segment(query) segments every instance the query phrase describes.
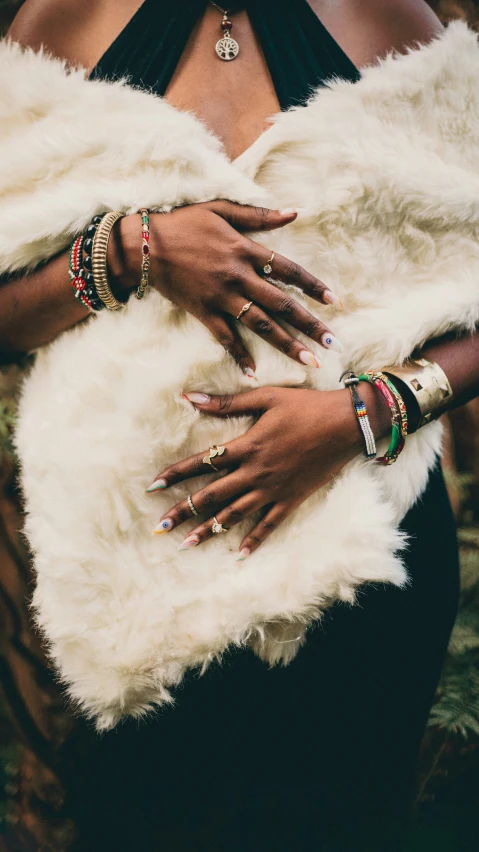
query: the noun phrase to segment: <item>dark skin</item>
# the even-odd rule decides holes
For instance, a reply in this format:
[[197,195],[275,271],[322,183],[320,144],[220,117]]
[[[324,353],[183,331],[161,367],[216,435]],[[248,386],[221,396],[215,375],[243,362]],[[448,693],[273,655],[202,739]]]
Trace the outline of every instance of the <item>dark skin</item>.
[[[258,420],[245,435],[226,445],[226,452],[214,463],[229,474],[193,495],[194,504],[208,519],[190,532],[184,546],[192,548],[210,537],[213,514],[228,528],[259,509],[264,517],[241,544],[241,559],[251,554],[298,505],[340,471],[343,465],[363,450],[362,440],[347,390],[324,392],[295,389],[261,388],[236,397],[206,400],[190,399],[198,410],[218,417],[253,414]],[[295,214],[239,208],[227,203],[189,206],[170,214],[152,216],[152,282],[162,293],[200,319],[247,372],[255,367],[241,340],[234,318],[245,301],[254,300],[256,313],[245,315],[254,331],[297,361],[306,349],[278,326],[275,317],[287,318],[289,325],[307,333],[314,342],[324,345],[324,328],[297,303],[293,304],[259,276],[266,252],[244,236],[243,231],[281,227],[294,220]],[[229,158],[234,159],[266,129],[268,116],[278,111],[278,103],[262,53],[245,12],[234,13],[234,31],[242,50],[236,62],[220,64],[211,47],[218,34],[219,12],[209,5],[194,31],[165,96],[174,106],[193,110],[222,140]],[[34,47],[44,45],[54,54],[90,70],[139,7],[142,0],[27,0],[11,28],[11,38]],[[310,0],[310,5],[359,69],[392,49],[402,51],[417,41],[426,42],[441,30],[441,24],[423,0]],[[7,356],[42,345],[84,318],[83,308],[72,299],[67,276],[67,258],[65,252],[38,271],[0,286],[0,348]],[[464,403],[479,393],[479,334],[433,341],[421,353],[442,365],[456,394],[456,404]],[[110,274],[117,297],[124,299],[137,280],[138,220],[132,215],[116,225],[109,251]],[[276,258],[275,271],[285,283],[292,281],[319,302],[328,302],[327,286],[288,260]],[[361,389],[377,439],[389,434],[390,415],[381,397],[367,385]],[[201,461],[202,455],[168,467],[157,476],[156,485],[165,487],[209,470]],[[163,515],[158,531],[167,531],[192,518],[187,502],[183,501]],[[418,420],[412,400],[408,400],[411,421]]]

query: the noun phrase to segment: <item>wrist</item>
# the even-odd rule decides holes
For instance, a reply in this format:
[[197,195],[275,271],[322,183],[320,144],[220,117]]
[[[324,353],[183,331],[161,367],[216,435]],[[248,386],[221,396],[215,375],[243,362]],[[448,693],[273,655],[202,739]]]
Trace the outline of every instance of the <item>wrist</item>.
[[116,298],[125,302],[132,290],[139,285],[141,261],[141,216],[137,214],[132,214],[122,218],[115,223],[108,242],[107,257],[107,269],[110,286]]

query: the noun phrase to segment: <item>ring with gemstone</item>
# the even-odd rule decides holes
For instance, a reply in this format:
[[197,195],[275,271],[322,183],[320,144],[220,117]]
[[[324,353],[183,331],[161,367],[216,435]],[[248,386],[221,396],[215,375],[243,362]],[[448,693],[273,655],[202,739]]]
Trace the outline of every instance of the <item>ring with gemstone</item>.
[[199,512],[194,505],[191,494],[187,496],[187,501],[190,509],[193,515],[193,516],[197,516],[200,514]]
[[240,320],[240,319],[244,313],[245,314],[251,307],[253,303],[254,302],[250,301],[246,303],[245,303],[236,317],[236,320]]
[[263,271],[265,275],[270,275],[272,272],[272,266],[275,256],[275,252],[273,251],[270,258],[269,259],[266,263],[263,268]]
[[211,530],[214,535],[220,534],[222,533],[226,533],[230,530],[229,529],[224,527],[217,519],[215,515],[213,518],[213,524]]

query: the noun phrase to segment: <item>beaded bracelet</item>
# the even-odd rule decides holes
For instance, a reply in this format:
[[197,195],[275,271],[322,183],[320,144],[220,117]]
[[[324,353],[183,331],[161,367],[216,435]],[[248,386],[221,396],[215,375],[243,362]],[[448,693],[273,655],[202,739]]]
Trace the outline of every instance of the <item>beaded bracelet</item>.
[[140,211],[142,219],[142,250],[141,273],[141,279],[140,284],[136,293],[136,298],[141,299],[143,298],[148,287],[149,283],[150,254],[149,243],[149,211],[143,207]]
[[94,310],[88,297],[85,292],[86,288],[86,283],[83,275],[82,260],[82,252],[84,237],[85,236],[81,235],[72,241],[69,253],[69,271],[70,281],[74,291],[75,298],[79,301],[91,312]]
[[358,376],[359,381],[366,381],[376,387],[382,394],[386,400],[391,413],[391,427],[392,431],[390,443],[385,455],[376,459],[377,462],[386,465],[392,464],[396,461],[404,446],[407,433],[407,410],[401,395],[391,381],[382,373],[378,371],[369,371]]
[[366,405],[359,395],[356,387],[359,381],[358,376],[351,371],[347,371],[340,376],[340,381],[344,381],[345,386],[349,388],[354,408],[365,442],[365,454],[367,459],[371,460],[376,458],[377,453],[374,435],[367,412]]

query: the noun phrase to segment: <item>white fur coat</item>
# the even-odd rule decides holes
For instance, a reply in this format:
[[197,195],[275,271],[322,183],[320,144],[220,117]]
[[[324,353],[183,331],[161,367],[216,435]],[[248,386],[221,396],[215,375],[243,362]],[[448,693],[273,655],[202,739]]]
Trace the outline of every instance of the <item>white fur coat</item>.
[[[247,386],[240,371],[202,325],[153,291],[142,303],[133,299],[126,311],[102,316],[70,331],[40,353],[22,394],[17,435],[27,512],[26,529],[38,574],[33,607],[70,696],[104,728],[170,699],[170,691],[190,666],[203,666],[233,643],[249,643],[269,663],[292,659],[307,625],[333,600],[353,601],[356,587],[367,581],[405,583],[397,524],[421,492],[440,446],[440,426],[434,423],[410,438],[398,464],[385,469],[357,458],[331,485],[315,494],[245,563],[235,561],[245,525],[190,552],[177,553],[185,527],[159,538],[150,535],[162,512],[188,492],[188,483],[153,496],[144,491],[165,464],[231,438],[249,427],[245,420],[216,421],[199,415],[181,396],[181,391],[238,392]],[[233,164],[226,159],[217,140],[191,115],[179,113],[158,98],[120,84],[86,81],[81,71],[67,73],[62,63],[5,43],[0,48],[0,272],[29,268],[66,246],[93,214],[107,210],[168,209],[173,205],[220,198],[302,209],[297,221],[288,228],[259,237],[264,244],[299,262],[342,296],[344,312],[309,304],[345,343],[344,355],[320,350],[324,367],[316,372],[296,364],[244,330],[261,383],[336,388],[343,367],[368,368],[401,361],[427,339],[452,329],[474,328],[479,316],[479,55],[476,35],[457,22],[432,44],[366,70],[358,84],[339,81],[317,92],[308,106],[280,115],[262,137]]]

